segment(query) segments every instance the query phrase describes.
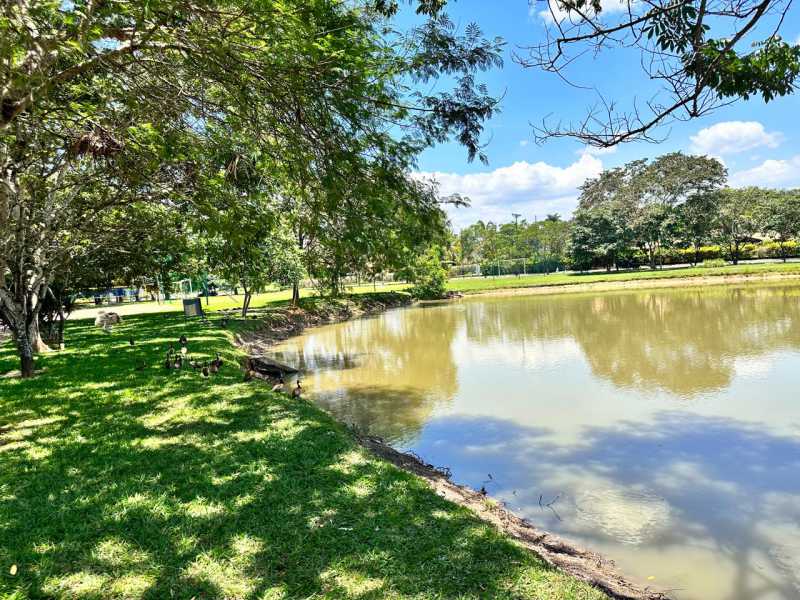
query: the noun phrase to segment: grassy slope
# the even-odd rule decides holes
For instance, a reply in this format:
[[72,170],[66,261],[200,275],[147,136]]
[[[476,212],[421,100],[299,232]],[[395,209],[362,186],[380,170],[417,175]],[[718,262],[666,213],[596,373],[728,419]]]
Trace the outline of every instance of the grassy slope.
[[[69,323],[68,349],[40,360],[46,372],[30,382],[0,378],[0,598],[305,598],[311,596],[362,598],[473,598],[600,599],[601,594],[546,566],[463,509],[444,501],[417,479],[373,457],[355,445],[344,429],[310,403],[272,394],[261,384],[241,382],[237,354],[223,330],[190,324],[174,313],[129,317],[110,336],[81,321]],[[178,374],[159,366],[167,343],[187,333],[192,354],[209,357],[219,350],[227,363],[220,375],[208,381],[189,370]],[[10,344],[0,347],[0,374],[17,367]],[[142,360],[149,366],[143,372],[134,369]],[[139,341],[130,348],[128,335]]]
[[448,289],[465,293],[477,293],[490,290],[531,287],[560,286],[595,283],[636,281],[661,279],[730,276],[755,276],[775,274],[783,274],[800,275],[800,263],[759,263],[732,265],[716,268],[676,268],[652,271],[646,270],[580,274],[576,273],[556,273],[548,275],[508,276],[489,278],[466,278],[449,280]]

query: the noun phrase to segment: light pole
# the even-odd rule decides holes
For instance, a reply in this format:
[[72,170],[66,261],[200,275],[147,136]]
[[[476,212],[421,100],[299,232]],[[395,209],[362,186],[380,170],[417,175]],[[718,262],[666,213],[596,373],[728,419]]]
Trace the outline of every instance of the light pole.
[[[511,213],[515,220],[515,247],[516,253],[520,252],[519,251],[519,239],[518,220],[522,215],[519,213]],[[523,256],[523,274],[526,275],[525,259]]]

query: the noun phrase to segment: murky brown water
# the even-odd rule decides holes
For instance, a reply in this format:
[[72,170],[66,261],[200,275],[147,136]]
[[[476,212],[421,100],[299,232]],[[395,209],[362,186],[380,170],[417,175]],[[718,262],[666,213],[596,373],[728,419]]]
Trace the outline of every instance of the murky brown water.
[[486,489],[537,524],[607,555],[635,580],[671,590],[681,600],[763,600],[800,598],[800,286],[769,286],[533,297],[475,298],[448,304],[397,310],[375,318],[319,328],[277,347],[277,357],[306,371],[305,384],[316,400],[340,419],[387,439],[398,448],[412,449],[433,464],[450,466],[456,481]]

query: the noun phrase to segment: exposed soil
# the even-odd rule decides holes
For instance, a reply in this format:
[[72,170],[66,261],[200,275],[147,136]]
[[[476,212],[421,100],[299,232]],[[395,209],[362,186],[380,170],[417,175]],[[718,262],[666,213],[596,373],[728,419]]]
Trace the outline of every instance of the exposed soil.
[[307,328],[317,326],[336,323],[367,316],[379,314],[391,308],[410,305],[414,302],[410,295],[402,292],[387,292],[383,293],[358,295],[344,299],[332,300],[313,299],[302,303],[300,307],[284,307],[268,309],[260,312],[257,328],[241,331],[235,335],[236,342],[251,358],[263,355],[271,346],[278,342],[300,334]]
[[484,520],[494,525],[524,547],[538,554],[549,564],[602,590],[612,598],[623,600],[669,600],[664,593],[632,583],[616,572],[613,562],[549,533],[538,530],[526,520],[517,516],[498,503],[490,500],[487,496],[466,486],[457,485],[449,480],[449,473],[426,463],[416,456],[399,452],[377,438],[366,436],[356,435],[360,444],[378,456],[391,463],[426,480],[437,493],[448,500],[470,509]]

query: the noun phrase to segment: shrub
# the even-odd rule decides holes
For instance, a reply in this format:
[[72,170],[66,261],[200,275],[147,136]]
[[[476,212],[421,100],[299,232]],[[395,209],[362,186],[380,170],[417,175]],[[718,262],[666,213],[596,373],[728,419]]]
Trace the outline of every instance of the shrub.
[[432,299],[440,299],[446,296],[446,292],[447,270],[442,266],[437,249],[431,248],[418,258],[415,263],[412,270],[412,280],[414,284],[410,291],[415,298],[427,300]]
[[702,268],[712,268],[725,267],[728,263],[723,259],[707,259],[702,262],[699,266]]

